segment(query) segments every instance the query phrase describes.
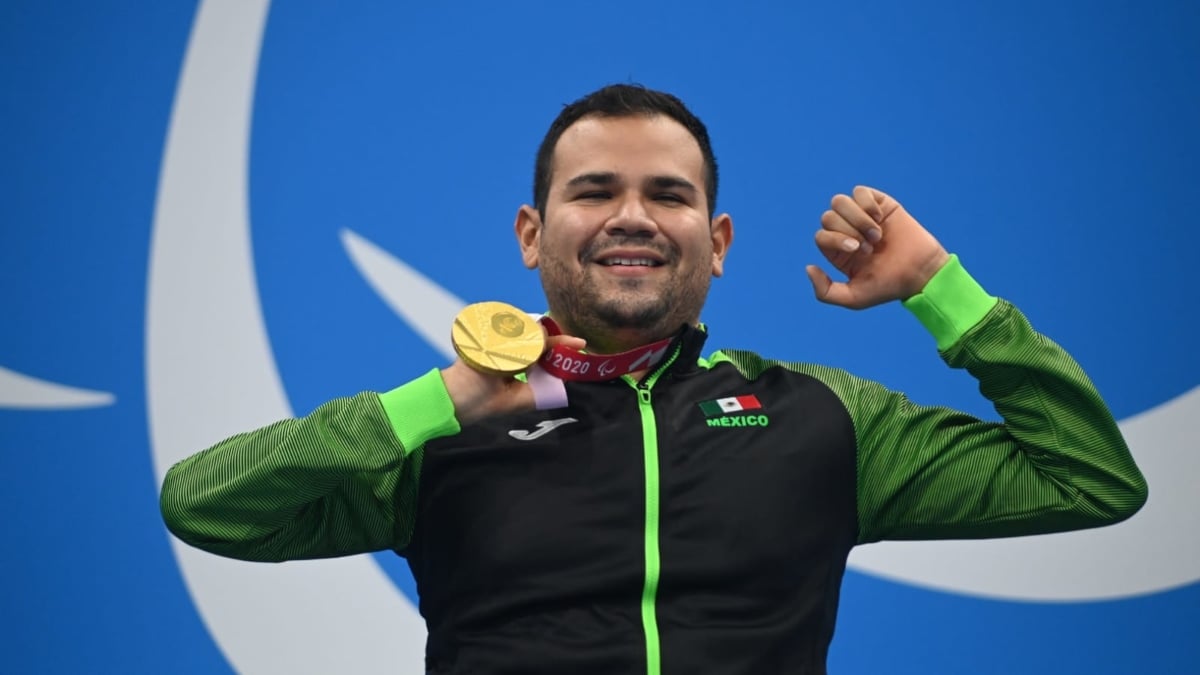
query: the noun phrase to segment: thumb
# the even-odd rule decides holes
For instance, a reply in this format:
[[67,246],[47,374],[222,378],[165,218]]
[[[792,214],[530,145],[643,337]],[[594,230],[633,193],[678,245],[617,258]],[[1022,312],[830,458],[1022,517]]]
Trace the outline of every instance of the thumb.
[[815,265],[806,265],[806,272],[814,291],[816,298],[822,302],[829,302],[828,297],[833,285],[833,281],[822,269]]
[[557,346],[562,346],[576,350],[583,350],[586,346],[586,340],[578,337],[565,335],[558,335],[554,336],[548,336],[546,340],[546,352]]
[[845,307],[853,307],[853,295],[848,285],[842,282],[834,282],[822,269],[815,265],[808,265],[805,269],[813,288],[817,300],[824,303]]

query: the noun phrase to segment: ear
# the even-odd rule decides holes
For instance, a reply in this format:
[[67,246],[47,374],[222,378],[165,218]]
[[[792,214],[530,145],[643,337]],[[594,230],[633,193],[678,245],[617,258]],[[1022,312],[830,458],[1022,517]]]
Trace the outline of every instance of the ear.
[[733,229],[732,218],[727,212],[714,218],[711,225],[712,259],[712,275],[717,278],[723,275],[723,262],[733,239]]
[[523,205],[519,208],[514,225],[514,229],[521,251],[523,263],[529,270],[537,268],[542,221],[538,211],[529,205]]

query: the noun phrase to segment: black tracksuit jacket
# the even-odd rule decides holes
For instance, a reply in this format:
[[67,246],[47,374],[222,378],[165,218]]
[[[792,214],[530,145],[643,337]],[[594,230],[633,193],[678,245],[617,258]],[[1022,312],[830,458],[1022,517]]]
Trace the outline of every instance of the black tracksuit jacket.
[[705,331],[687,327],[676,338],[668,360],[638,382],[567,383],[570,407],[497,418],[460,428],[437,370],[385,394],[366,393],[326,403],[306,416],[233,437],[174,466],[166,478],[161,501],[168,527],[187,542],[221,555],[264,562],[392,549],[409,560],[429,631],[425,668],[431,673],[669,673],[824,673],[847,557],[853,545],[886,539],[990,537],[1075,529],[1119,521],[1145,501],[1146,487],[1105,404],[1072,358],[1030,326],[1013,306],[985,295],[956,262],[908,305],[935,335],[947,363],[971,372],[1004,421],[986,422],[947,408],[920,406],[879,385],[827,367],[765,360],[748,352],[720,351],[701,357]]

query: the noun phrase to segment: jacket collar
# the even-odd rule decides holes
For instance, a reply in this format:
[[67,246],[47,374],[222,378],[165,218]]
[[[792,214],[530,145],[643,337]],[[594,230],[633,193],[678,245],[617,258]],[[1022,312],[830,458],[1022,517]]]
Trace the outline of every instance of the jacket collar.
[[695,371],[699,369],[698,362],[702,355],[702,351],[708,335],[706,325],[702,323],[695,325],[684,325],[673,339],[669,353],[679,350],[679,355],[668,368],[666,373],[681,375]]

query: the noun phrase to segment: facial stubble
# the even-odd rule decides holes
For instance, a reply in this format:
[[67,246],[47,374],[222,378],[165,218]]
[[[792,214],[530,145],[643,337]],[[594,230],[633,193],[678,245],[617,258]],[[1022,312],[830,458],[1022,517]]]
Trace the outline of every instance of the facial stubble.
[[[698,265],[682,273],[677,267],[679,256],[677,251],[672,251],[663,267],[676,272],[661,281],[643,277],[599,280],[597,276],[604,273],[591,261],[596,258],[592,255],[581,256],[582,274],[574,270],[562,260],[552,257],[543,257],[539,268],[542,285],[552,314],[567,331],[589,341],[589,345],[596,349],[604,349],[620,335],[633,332],[642,335],[647,342],[673,335],[683,324],[697,322],[709,288],[710,276],[707,269]],[[621,350],[637,345],[620,345]]]

